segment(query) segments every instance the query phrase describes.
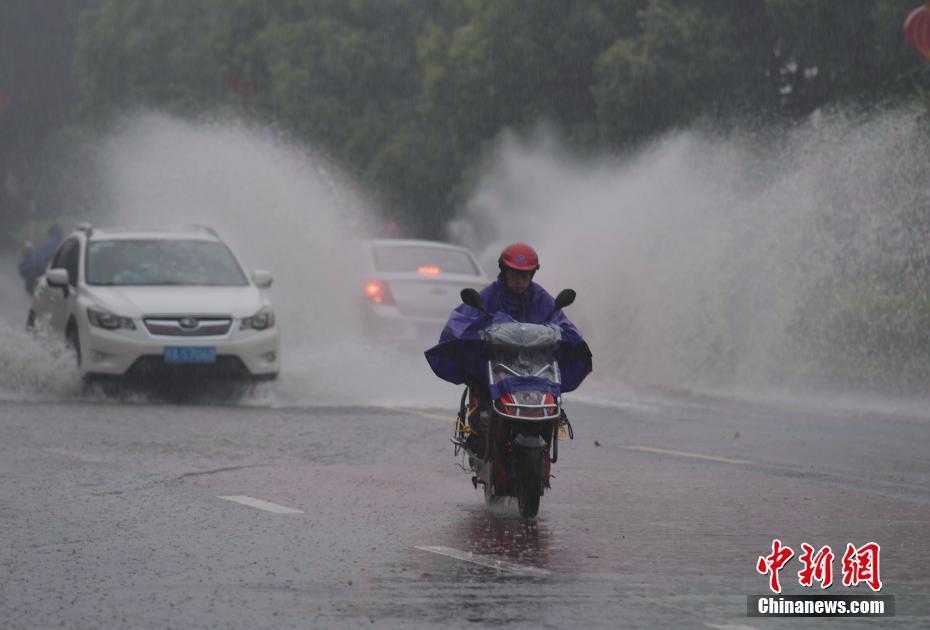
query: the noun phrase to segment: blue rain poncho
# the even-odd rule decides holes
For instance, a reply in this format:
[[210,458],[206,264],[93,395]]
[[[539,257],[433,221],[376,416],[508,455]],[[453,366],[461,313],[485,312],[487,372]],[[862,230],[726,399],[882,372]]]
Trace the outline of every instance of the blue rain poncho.
[[[487,366],[488,354],[481,333],[491,325],[512,322],[553,325],[559,329],[560,339],[556,355],[561,373],[561,383],[549,383],[549,388],[555,396],[576,389],[592,369],[592,355],[580,332],[561,310],[557,310],[551,318],[547,317],[554,307],[554,298],[544,289],[533,281],[523,295],[516,295],[508,289],[503,277],[499,276],[497,280],[479,293],[489,315],[466,304],[459,305],[451,314],[441,334],[438,344],[424,353],[435,375],[455,385],[471,380],[488,384]],[[539,389],[535,379],[521,378],[492,388],[492,396],[497,398],[501,391],[519,391],[523,389]]]

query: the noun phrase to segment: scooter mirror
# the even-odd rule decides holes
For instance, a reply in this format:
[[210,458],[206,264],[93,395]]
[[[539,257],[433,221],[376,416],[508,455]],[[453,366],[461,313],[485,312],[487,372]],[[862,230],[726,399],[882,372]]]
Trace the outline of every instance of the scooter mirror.
[[575,300],[576,296],[576,292],[571,289],[563,289],[558,295],[555,300],[555,309],[562,309],[572,304]]

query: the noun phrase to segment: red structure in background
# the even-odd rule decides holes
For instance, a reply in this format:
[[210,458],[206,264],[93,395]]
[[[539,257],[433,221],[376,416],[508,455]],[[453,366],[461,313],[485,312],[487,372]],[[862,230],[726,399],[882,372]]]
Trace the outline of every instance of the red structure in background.
[[922,55],[926,60],[930,61],[930,1],[910,13],[906,19],[903,27],[906,39],[909,45]]
[[247,126],[251,126],[252,114],[252,103],[253,89],[251,84],[247,79],[235,74],[227,68],[222,71],[222,79],[227,88],[235,92],[239,95],[242,109],[243,117]]
[[0,88],[0,114],[2,114],[9,106],[11,102],[11,98],[9,94],[2,88]]

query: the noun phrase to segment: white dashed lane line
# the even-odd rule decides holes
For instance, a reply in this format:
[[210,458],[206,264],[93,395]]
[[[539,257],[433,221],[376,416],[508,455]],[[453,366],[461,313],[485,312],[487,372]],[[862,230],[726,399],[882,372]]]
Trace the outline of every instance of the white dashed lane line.
[[538,577],[551,575],[549,570],[518,564],[488,555],[477,554],[443,546],[416,546],[415,549],[431,553],[508,573]]
[[274,513],[281,514],[303,514],[303,511],[284,506],[247,496],[221,496],[219,498]]

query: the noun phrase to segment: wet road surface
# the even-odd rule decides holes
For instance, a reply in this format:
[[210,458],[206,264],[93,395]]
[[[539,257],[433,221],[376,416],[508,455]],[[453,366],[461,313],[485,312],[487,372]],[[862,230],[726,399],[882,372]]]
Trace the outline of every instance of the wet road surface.
[[[765,593],[768,579],[754,572],[756,558],[769,552],[775,536],[799,552],[801,543],[832,546],[839,559],[847,543],[880,542],[883,593],[896,595],[895,619],[842,620],[844,627],[927,627],[930,621],[930,456],[926,449],[930,419],[911,416],[830,412],[720,400],[682,399],[600,406],[567,402],[578,439],[563,445],[552,486],[534,523],[521,521],[514,506],[490,513],[452,457],[450,409],[315,407],[277,409],[235,406],[98,403],[0,403],[0,610],[4,628],[97,627],[167,628],[446,627],[686,627],[709,628],[821,627],[826,621],[747,619],[746,594]],[[799,593],[796,558],[780,573],[786,593]],[[871,593],[834,585],[830,594]]]

